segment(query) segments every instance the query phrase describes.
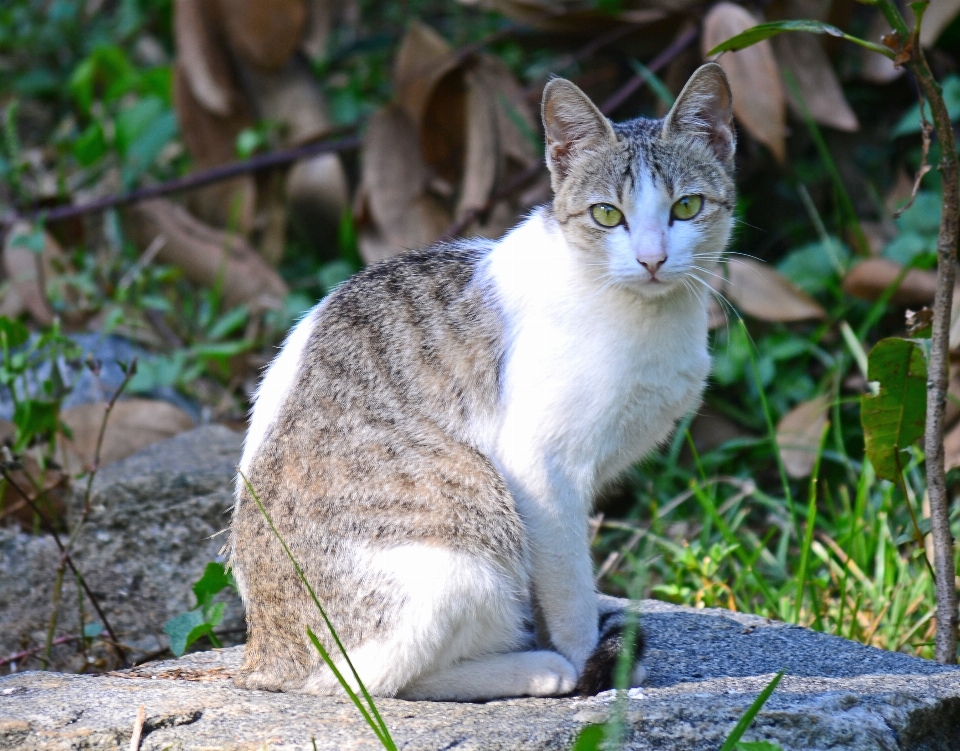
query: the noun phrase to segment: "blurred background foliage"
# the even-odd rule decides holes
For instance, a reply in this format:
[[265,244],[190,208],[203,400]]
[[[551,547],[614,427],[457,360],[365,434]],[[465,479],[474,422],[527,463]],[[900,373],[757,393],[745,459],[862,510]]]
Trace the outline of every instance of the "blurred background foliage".
[[[218,421],[242,431],[257,378],[293,320],[361,267],[406,249],[457,235],[499,236],[533,205],[549,200],[537,111],[543,85],[553,73],[573,79],[614,119],[662,116],[707,49],[763,19],[818,18],[876,42],[887,29],[874,9],[850,0],[769,0],[714,4],[691,0],[6,0],[0,7],[0,217],[3,245],[0,313],[13,338],[4,350],[11,448],[34,456],[37,471],[68,481],[91,464],[89,415],[63,401],[72,381],[56,377],[61,362],[75,362],[77,342],[100,358],[98,342],[122,342],[140,361],[125,393],[136,400],[109,453],[112,460],[200,421]],[[878,338],[905,332],[904,310],[932,302],[940,188],[936,168],[923,175],[913,206],[897,216],[912,194],[924,147],[915,82],[884,59],[837,39],[791,34],[721,58],[733,85],[739,134],[737,230],[728,260],[718,271],[712,322],[713,372],[702,408],[683,422],[671,442],[599,499],[593,526],[599,586],[614,593],[637,592],[683,604],[751,611],[912,654],[931,656],[935,595],[924,551],[911,530],[911,508],[927,534],[922,454],[913,448],[902,488],[877,478],[864,457],[858,404],[867,390],[867,353]],[[127,206],[46,221],[44,213],[275,152],[346,136],[347,147]],[[953,116],[960,117],[960,2],[937,0],[928,12],[923,40]],[[960,374],[951,382],[947,466],[960,466]],[[15,359],[18,345],[55,363],[33,388],[23,384],[29,363]],[[4,495],[0,521],[36,531],[36,520]],[[935,141],[925,163],[937,165]]]

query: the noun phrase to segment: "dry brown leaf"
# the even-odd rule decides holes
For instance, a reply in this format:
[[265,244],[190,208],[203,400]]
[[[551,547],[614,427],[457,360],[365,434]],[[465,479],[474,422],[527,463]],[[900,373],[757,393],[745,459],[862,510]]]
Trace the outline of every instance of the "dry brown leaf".
[[296,146],[322,137],[330,131],[333,124],[329,116],[326,103],[307,62],[300,57],[294,57],[279,69],[272,71],[260,71],[253,67],[241,65],[242,75],[255,107],[259,119],[282,123],[281,135],[285,146]]
[[222,117],[229,117],[242,96],[239,92],[232,72],[229,58],[219,42],[217,31],[220,21],[217,0],[175,0],[173,22],[178,64],[185,71],[186,79],[193,96],[205,109]]
[[[390,256],[406,249],[423,247],[441,235],[452,219],[439,199],[426,191],[431,176],[420,151],[418,133],[409,116],[399,105],[389,105],[371,116],[364,140],[362,174],[362,183],[371,215]],[[378,247],[367,238],[364,258],[369,263],[380,258],[373,258],[373,248]],[[375,252],[382,253],[382,247]]]
[[723,286],[723,294],[743,312],[760,320],[786,322],[826,318],[826,312],[817,301],[794,285],[776,270],[767,264],[747,258],[739,258],[727,262],[726,278]]
[[[108,419],[101,449],[99,466],[105,466],[127,457],[159,441],[172,437],[193,427],[193,420],[190,415],[166,401],[137,398],[120,400],[115,404]],[[106,402],[97,402],[62,410],[61,420],[72,431],[72,438],[63,438],[64,446],[81,460],[84,470],[92,469],[96,453],[96,446],[106,410]]]
[[[197,168],[211,167],[236,159],[235,143],[238,133],[256,123],[253,114],[244,99],[236,102],[229,115],[221,116],[210,110],[196,97],[189,83],[184,61],[180,60],[176,64],[174,79],[174,102],[183,140]],[[247,235],[253,226],[256,197],[255,179],[250,175],[242,175],[189,192],[186,200],[192,212],[206,222],[219,227],[232,227]]]
[[393,80],[397,93],[396,100],[407,113],[418,129],[429,101],[439,81],[458,65],[459,61],[453,49],[435,30],[416,20],[411,24],[403,38],[394,63]]
[[232,50],[242,60],[265,71],[275,71],[282,68],[300,45],[306,29],[308,12],[306,0],[219,0],[223,28]]
[[683,13],[698,4],[697,0],[633,0],[619,4],[619,10],[612,12],[599,10],[580,0],[459,0],[466,5],[480,5],[485,8],[502,14],[524,25],[546,32],[590,35],[607,32],[613,23],[646,24],[661,20],[673,13]]
[[941,34],[960,13],[960,0],[935,0],[927,6],[923,16],[920,35],[921,44],[925,47],[930,47],[934,45]]
[[776,438],[786,472],[791,478],[798,479],[809,476],[813,468],[823,431],[828,421],[828,414],[832,401],[830,396],[822,395],[813,399],[799,404],[782,417],[776,428]]
[[[839,81],[819,38],[811,34],[787,33],[773,38],[773,45],[777,59],[783,69],[788,70],[794,79],[811,117],[817,122],[840,130],[853,132],[860,128],[855,114],[846,99]],[[790,88],[786,87],[785,92],[789,106],[798,116],[803,117],[803,108]]]
[[[735,116],[751,135],[769,148],[779,162],[783,162],[786,156],[785,97],[772,46],[767,39],[741,51],[723,53],[716,59],[727,74],[733,95]],[[744,8],[729,2],[721,2],[711,8],[704,20],[701,38],[703,54],[730,38],[756,25],[756,19]]]
[[752,435],[740,425],[725,414],[705,403],[698,409],[697,414],[690,425],[690,436],[698,453],[702,454],[712,450],[731,440],[748,437]]
[[128,210],[128,230],[132,239],[141,249],[147,247],[160,234],[167,240],[157,255],[158,262],[173,264],[182,269],[186,277],[198,285],[213,286],[222,274],[224,302],[229,306],[246,304],[257,310],[278,306],[288,292],[287,283],[240,237],[214,229],[197,220],[181,207],[164,199],[155,199],[138,204]]
[[[856,265],[848,272],[843,281],[843,289],[846,293],[858,298],[873,301],[879,298],[888,287],[893,284],[903,268],[900,264],[885,258],[869,258]],[[910,269],[893,295],[891,301],[898,305],[921,306],[931,303],[934,298],[936,287],[936,272]]]
[[[67,501],[70,488],[68,474],[61,470],[50,467],[43,471],[29,450],[21,457],[22,469],[10,470],[10,477],[55,527],[61,527],[66,520],[67,512]],[[33,532],[37,521],[35,512],[31,506],[11,484],[1,481],[3,497],[0,503],[0,526],[15,521],[25,532]],[[4,421],[0,431],[6,440],[12,440],[14,429],[11,423]]]
[[3,264],[10,286],[8,290],[9,299],[4,299],[2,308],[5,315],[15,315],[25,309],[40,324],[47,325],[53,322],[54,314],[47,299],[46,285],[62,265],[66,263],[66,256],[54,238],[47,232],[43,233],[44,242],[43,249],[38,253],[20,243],[35,230],[28,222],[17,222],[7,233],[3,251]]

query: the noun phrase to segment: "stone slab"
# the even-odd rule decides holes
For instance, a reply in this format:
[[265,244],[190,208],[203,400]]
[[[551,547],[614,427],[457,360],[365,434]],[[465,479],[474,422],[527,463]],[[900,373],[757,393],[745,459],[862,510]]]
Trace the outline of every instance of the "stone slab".
[[[747,707],[778,670],[787,668],[786,675],[744,739],[777,741],[785,751],[955,751],[960,748],[960,669],[880,650],[802,628],[719,610],[695,610],[644,600],[642,621],[648,642],[648,684],[632,692],[623,706],[629,729],[623,748],[637,750],[715,751]],[[228,680],[240,661],[242,647],[206,652],[99,677],[36,672],[0,677],[0,750],[127,749],[138,706],[145,705],[147,718],[141,750],[220,751],[302,749],[377,749],[378,742],[349,700],[240,690]],[[406,751],[485,750],[535,751],[569,749],[582,726],[607,719],[615,705],[613,691],[593,698],[525,699],[465,704],[378,700],[378,706],[399,748]]]

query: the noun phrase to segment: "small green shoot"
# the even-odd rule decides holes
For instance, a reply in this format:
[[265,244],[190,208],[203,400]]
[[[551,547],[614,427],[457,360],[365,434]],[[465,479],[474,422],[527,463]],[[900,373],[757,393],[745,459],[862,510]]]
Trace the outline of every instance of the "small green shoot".
[[164,631],[170,639],[170,649],[178,657],[182,656],[191,645],[205,635],[216,648],[223,646],[213,630],[222,620],[225,605],[221,602],[217,603],[212,602],[216,594],[229,587],[236,587],[231,575],[221,563],[212,562],[207,565],[201,578],[192,586],[197,602],[193,609],[172,618],[164,625]]
[[[719,751],[736,751],[743,735],[774,691],[785,673],[785,669],[779,671],[776,675],[757,697],[738,722],[721,747]],[[760,751],[760,749],[753,749],[748,746],[744,751]]]

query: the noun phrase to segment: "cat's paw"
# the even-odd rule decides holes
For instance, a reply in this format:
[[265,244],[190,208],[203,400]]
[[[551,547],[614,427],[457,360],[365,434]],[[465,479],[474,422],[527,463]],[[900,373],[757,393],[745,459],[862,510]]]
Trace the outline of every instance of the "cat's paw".
[[573,665],[563,656],[554,652],[543,651],[535,653],[538,657],[537,664],[530,676],[528,691],[529,696],[555,696],[569,694],[573,692],[577,684],[577,674]]
[[[626,612],[622,610],[603,614],[600,619],[599,627],[600,633],[597,645],[586,662],[577,682],[576,693],[583,695],[594,695],[614,687],[615,672],[624,646],[623,633],[627,623]],[[644,649],[644,642],[642,630],[637,624],[634,642],[634,656],[637,661],[630,678],[631,687],[641,685],[646,676],[646,670],[639,661]]]

